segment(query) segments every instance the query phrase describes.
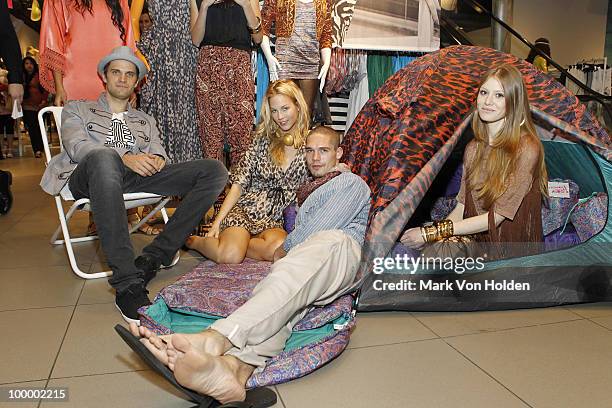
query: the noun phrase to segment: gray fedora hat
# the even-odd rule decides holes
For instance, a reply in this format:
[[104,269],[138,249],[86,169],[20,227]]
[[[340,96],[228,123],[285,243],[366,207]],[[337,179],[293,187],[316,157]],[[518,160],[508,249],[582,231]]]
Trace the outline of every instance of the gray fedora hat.
[[138,77],[138,81],[142,80],[142,79],[148,72],[147,68],[143,61],[138,58],[130,47],[126,46],[120,46],[113,49],[111,53],[102,58],[98,64],[97,68],[98,74],[102,77],[104,74],[104,69],[111,61],[118,60],[124,60],[128,61],[132,63],[137,67],[139,76]]

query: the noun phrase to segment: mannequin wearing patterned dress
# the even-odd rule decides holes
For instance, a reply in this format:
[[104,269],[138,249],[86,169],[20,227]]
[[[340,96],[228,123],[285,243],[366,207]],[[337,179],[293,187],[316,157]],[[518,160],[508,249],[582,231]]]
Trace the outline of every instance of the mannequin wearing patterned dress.
[[43,6],[40,37],[40,84],[51,93],[55,94],[55,105],[62,105],[66,100],[82,99],[95,100],[105,88],[97,73],[97,62],[116,46],[126,45],[135,50],[134,41],[127,0],[46,0]]
[[[265,0],[262,10],[262,26],[264,35],[261,47],[265,55],[270,73],[270,80],[283,79],[291,79],[298,83],[303,93],[311,114],[313,108],[318,86],[318,90],[322,92],[330,65],[333,27],[332,14],[332,0]],[[273,22],[275,26],[276,43],[275,48],[276,54],[272,55],[269,38]]]
[[202,148],[198,133],[194,94],[196,57],[198,50],[191,42],[190,27],[194,20],[191,16],[189,0],[172,2],[157,0],[148,0],[148,10],[154,25],[139,38],[140,31],[136,28],[143,6],[144,0],[133,0],[131,8],[132,19],[139,49],[150,64],[150,71],[141,92],[141,109],[155,118],[161,134],[163,143],[167,153],[173,163],[184,162],[202,158]]

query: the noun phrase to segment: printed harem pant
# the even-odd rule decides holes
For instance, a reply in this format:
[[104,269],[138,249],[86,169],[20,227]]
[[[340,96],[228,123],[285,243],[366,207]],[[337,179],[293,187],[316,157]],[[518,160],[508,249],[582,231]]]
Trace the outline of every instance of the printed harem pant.
[[228,47],[212,46],[203,46],[199,51],[196,79],[196,106],[198,114],[199,129],[204,156],[223,161],[223,150],[226,140],[230,146],[230,158],[232,166],[238,165],[251,142],[254,119],[254,106],[255,92],[253,75],[251,67],[251,52]]

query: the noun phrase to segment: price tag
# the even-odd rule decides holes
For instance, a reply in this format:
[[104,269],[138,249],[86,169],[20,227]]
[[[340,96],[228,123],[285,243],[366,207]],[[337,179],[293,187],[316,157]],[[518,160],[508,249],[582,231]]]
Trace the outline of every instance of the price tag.
[[548,193],[549,197],[554,198],[570,198],[570,188],[569,183],[563,182],[548,182]]

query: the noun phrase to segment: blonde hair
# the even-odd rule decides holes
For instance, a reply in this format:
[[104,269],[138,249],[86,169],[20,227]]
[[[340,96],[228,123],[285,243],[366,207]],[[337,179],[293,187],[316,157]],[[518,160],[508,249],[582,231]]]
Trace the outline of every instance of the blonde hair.
[[[473,163],[479,163],[484,160],[484,166],[473,165],[467,175],[467,181],[475,192],[478,199],[483,201],[483,207],[487,209],[504,193],[507,180],[516,169],[516,163],[520,152],[521,144],[527,143],[537,148],[539,152],[537,168],[539,172],[539,180],[533,180],[538,183],[543,196],[547,194],[547,173],[544,158],[544,152],[542,144],[538,136],[531,116],[527,92],[520,71],[512,65],[504,64],[490,71],[484,76],[478,89],[478,93],[483,84],[491,78],[497,79],[503,87],[506,111],[502,128],[497,135],[488,135],[488,125],[481,120],[475,105],[472,121],[472,126],[475,135],[476,151]],[[485,149],[489,144],[490,136],[495,136],[489,156],[485,161]],[[475,180],[487,180],[481,185],[477,185]]]
[[272,118],[269,99],[277,95],[283,95],[291,99],[298,109],[298,117],[294,129],[293,134],[295,142],[294,145],[300,147],[304,145],[309,130],[310,118],[308,108],[303,95],[299,87],[292,80],[278,80],[270,83],[266,92],[262,106],[260,115],[260,119],[256,128],[256,133],[255,137],[267,137],[270,141],[270,155],[273,162],[280,167],[284,163],[285,155],[285,146],[282,139],[284,133],[275,122]]

